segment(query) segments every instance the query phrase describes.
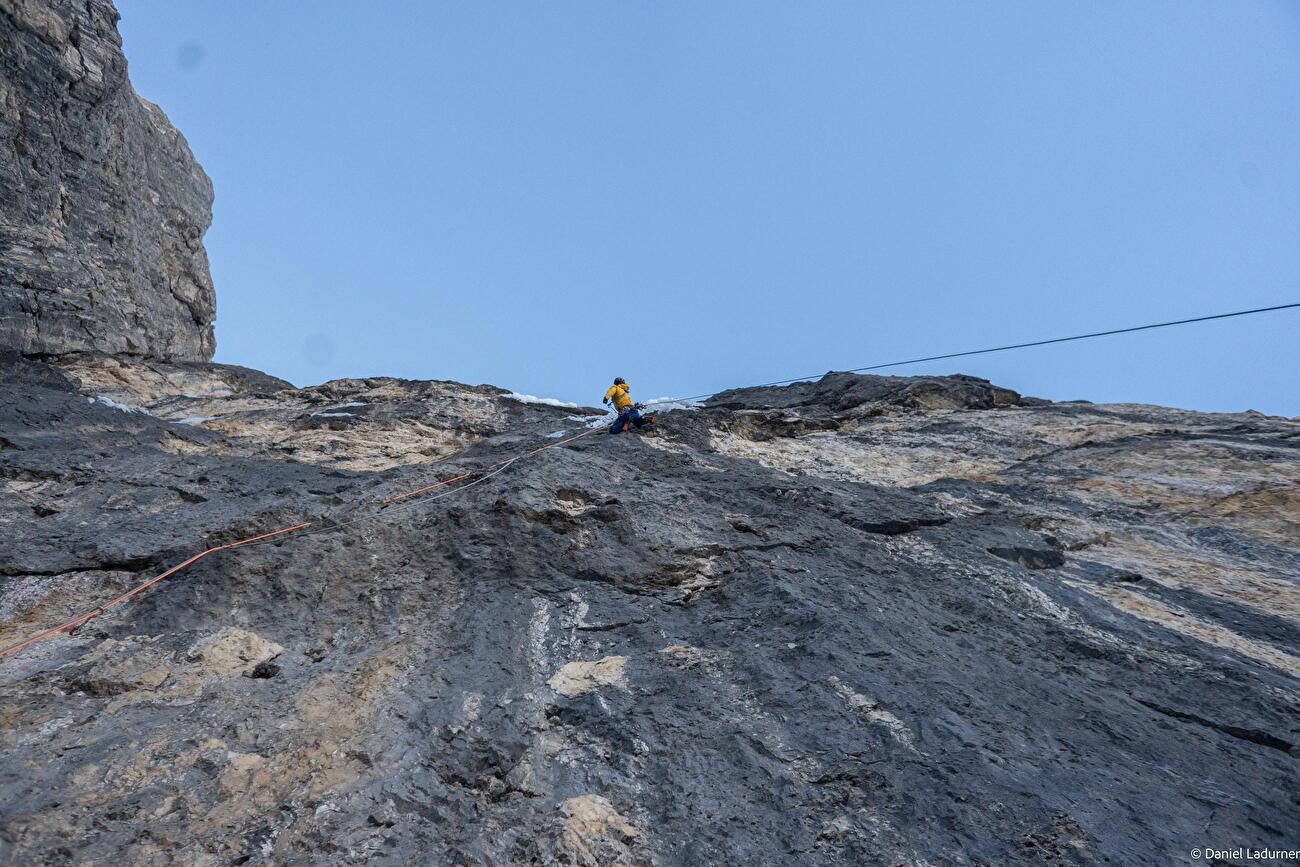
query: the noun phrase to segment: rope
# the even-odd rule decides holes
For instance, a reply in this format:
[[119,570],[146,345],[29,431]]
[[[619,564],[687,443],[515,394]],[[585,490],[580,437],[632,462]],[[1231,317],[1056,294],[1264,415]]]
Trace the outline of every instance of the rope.
[[[1300,302],[1285,304],[1062,337],[876,364],[850,369],[844,372],[856,373],[921,363],[1095,338],[1296,308],[1300,308]],[[73,633],[86,623],[210,554],[251,544],[303,530],[325,520],[319,518],[207,549],[90,612],[0,651],[1,658],[65,630]],[[592,428],[581,433],[504,460],[383,499],[378,513],[322,526],[309,535],[332,531],[351,525],[388,516],[407,507],[384,510],[391,505],[485,472],[480,478],[433,497],[415,502],[427,502],[445,497],[482,483],[520,460],[575,441],[602,429]],[[784,385],[819,378],[822,373],[745,386],[751,388]],[[647,401],[646,405],[672,402],[700,400],[714,397],[719,391],[682,398],[666,398]]]
[[[386,505],[406,499],[436,488],[472,476],[475,470],[461,475],[446,479],[387,498],[381,501],[381,505]],[[511,459],[494,464],[482,469],[489,469],[503,463],[508,464],[525,457],[529,457],[547,449],[560,446],[594,433],[598,428],[593,428],[581,433],[555,443],[548,444]]]
[[504,471],[515,463],[544,451],[562,446],[597,432],[603,428],[592,428],[574,436],[536,448],[522,454],[385,499],[379,504],[382,510],[388,505],[467,478],[477,473],[488,471],[479,478],[438,495],[410,502],[403,506],[350,520],[320,526],[312,533],[299,533],[308,528],[322,523],[326,518],[318,518],[209,548],[172,567],[89,612],[60,625],[0,650],[0,659],[30,645],[64,631],[73,634],[92,619],[127,601],[139,593],[213,553],[245,546],[297,532],[300,537],[335,531],[343,527],[388,516],[416,505],[443,498],[482,483]]
[[[558,447],[598,432],[604,428],[593,428],[571,437],[489,465],[380,501],[380,511],[371,515],[366,515],[346,521],[328,524],[303,535],[310,536],[381,518],[385,518],[415,506],[441,499],[477,485],[502,472],[517,462],[545,450]],[[438,495],[415,500],[395,506],[390,506],[416,494],[471,477],[476,473],[485,473],[479,478]]]
[[[1102,331],[1064,337],[1020,343],[876,364],[851,369],[842,372],[859,373],[932,361],[950,359],[1095,338],[1248,315],[1300,308],[1300,302],[1272,306]],[[783,385],[819,378],[825,374],[819,373],[741,387],[756,388]],[[720,391],[683,398],[667,398],[647,401],[647,404],[711,399]]]
[[93,618],[126,601],[147,588],[159,582],[201,559],[218,551],[235,548],[273,537],[293,532],[310,526],[311,521],[298,524],[237,541],[209,548],[128,591],[120,596],[88,613],[0,651],[0,658],[67,629],[74,630]]

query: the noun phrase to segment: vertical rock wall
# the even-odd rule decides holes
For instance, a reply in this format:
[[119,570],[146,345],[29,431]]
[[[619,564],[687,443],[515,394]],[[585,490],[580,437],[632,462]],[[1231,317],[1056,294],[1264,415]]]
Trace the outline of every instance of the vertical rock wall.
[[106,0],[0,0],[0,346],[35,355],[94,350],[172,360],[209,360],[214,352],[215,296],[201,239],[211,220],[212,186],[183,139],[159,108],[137,96],[128,81],[115,8]]

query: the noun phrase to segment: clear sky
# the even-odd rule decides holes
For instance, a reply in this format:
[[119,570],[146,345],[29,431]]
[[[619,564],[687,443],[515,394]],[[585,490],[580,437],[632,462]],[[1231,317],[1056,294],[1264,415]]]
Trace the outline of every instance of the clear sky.
[[[491,383],[533,394],[593,404],[615,374],[629,379],[637,397],[680,395],[903,358],[1300,300],[1300,2],[1271,2],[775,2],[201,2],[118,0],[131,76],[139,93],[163,106],[216,184],[215,223],[205,238],[218,295],[218,360],[256,367],[303,385],[343,376],[392,375]],[[1135,335],[919,366],[898,373],[972,373],[1032,395],[1300,415],[1300,310]]]

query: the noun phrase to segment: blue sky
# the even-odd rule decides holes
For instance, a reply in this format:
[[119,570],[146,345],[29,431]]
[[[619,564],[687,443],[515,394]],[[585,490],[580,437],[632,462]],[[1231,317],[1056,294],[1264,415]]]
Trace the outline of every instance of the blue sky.
[[[218,360],[257,367],[302,385],[342,376],[393,375],[490,384],[592,404],[615,374],[628,378],[637,396],[684,395],[829,369],[1300,300],[1300,2],[892,3],[640,2],[636,3],[212,2],[117,0],[131,77],[139,93],[164,107],[214,181],[217,198],[207,244],[218,294]],[[972,373],[1032,395],[1300,415],[1300,310],[1124,337],[917,366],[897,373]]]

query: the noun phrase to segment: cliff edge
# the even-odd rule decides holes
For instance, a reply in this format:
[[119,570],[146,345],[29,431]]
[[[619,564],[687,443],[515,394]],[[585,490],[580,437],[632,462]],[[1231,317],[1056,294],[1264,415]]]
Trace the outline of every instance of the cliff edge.
[[201,238],[211,222],[212,186],[183,139],[159,108],[137,96],[129,82],[113,5],[105,0],[73,3],[44,0],[0,0],[0,245],[0,346],[34,356],[91,350],[165,360],[208,361],[214,353],[215,295]]

